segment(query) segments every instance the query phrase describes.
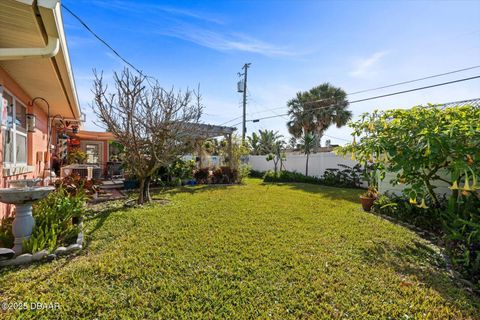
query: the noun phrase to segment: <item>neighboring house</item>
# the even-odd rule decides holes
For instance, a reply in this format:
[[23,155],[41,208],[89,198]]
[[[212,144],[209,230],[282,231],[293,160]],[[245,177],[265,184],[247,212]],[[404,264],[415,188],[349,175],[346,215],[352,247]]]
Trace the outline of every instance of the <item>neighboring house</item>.
[[[71,127],[79,128],[81,115],[66,43],[59,1],[53,0],[1,0],[0,5],[0,116],[1,127],[0,140],[0,187],[7,187],[6,180],[49,176],[50,151],[48,145],[53,146],[56,142],[55,121],[60,119]],[[10,213],[10,207],[0,204],[0,217]]]

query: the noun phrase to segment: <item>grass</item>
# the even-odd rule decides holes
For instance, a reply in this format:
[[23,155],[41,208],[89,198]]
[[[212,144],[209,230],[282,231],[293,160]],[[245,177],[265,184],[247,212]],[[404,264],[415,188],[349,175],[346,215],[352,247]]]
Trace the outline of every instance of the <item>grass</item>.
[[106,212],[87,221],[88,246],[79,256],[21,268],[4,269],[0,271],[0,301],[60,303],[60,310],[13,311],[0,315],[1,319],[42,317],[72,319],[89,318],[272,318],[276,319],[303,318],[403,319],[478,318],[479,301],[453,282],[441,266],[441,259],[433,248],[411,231],[361,211],[358,199],[360,191],[301,184],[266,185],[252,178],[246,185],[236,186],[182,188],[169,191],[161,196],[171,199],[168,204]]

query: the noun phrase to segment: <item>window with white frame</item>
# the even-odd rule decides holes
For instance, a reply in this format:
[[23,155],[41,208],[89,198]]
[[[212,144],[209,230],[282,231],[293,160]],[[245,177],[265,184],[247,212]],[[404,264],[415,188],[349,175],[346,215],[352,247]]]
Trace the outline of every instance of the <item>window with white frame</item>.
[[26,106],[21,103],[18,99],[4,89],[3,88],[1,108],[1,126],[3,141],[3,162],[6,167],[10,166],[25,165],[27,164],[27,141],[26,118]]

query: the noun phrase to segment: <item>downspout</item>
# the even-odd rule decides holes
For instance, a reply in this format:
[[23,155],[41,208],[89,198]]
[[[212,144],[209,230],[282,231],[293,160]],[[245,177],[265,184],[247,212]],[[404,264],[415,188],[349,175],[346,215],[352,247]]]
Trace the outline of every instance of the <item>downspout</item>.
[[60,47],[60,43],[59,38],[48,36],[48,42],[46,47],[42,48],[0,48],[0,61],[11,60],[20,60],[30,58],[50,58],[55,56],[59,51]]

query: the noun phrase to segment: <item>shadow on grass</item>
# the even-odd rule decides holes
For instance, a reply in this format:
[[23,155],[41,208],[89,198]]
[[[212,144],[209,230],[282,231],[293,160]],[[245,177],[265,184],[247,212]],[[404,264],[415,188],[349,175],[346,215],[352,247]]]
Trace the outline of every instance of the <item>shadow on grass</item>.
[[186,186],[176,187],[178,188],[173,188],[158,190],[154,190],[151,194],[158,195],[168,195],[173,196],[182,193],[194,194],[203,192],[207,191],[218,190],[225,190],[229,188],[237,186],[242,186],[238,184],[217,184],[219,185],[211,184],[208,185]]
[[[376,243],[372,248],[364,249],[361,253],[361,257],[366,265],[383,265],[393,269],[397,273],[404,276],[413,276],[422,284],[434,290],[438,293],[445,299],[453,303],[458,303],[460,306],[463,302],[475,308],[480,308],[480,298],[474,293],[472,289],[462,285],[458,279],[454,279],[449,276],[444,258],[431,247],[419,241],[413,241],[413,243],[403,248],[393,248],[382,241]],[[405,280],[397,284],[401,287],[405,287],[415,285]]]
[[364,191],[361,189],[353,188],[337,187],[327,186],[314,184],[302,183],[277,183],[263,182],[259,185],[268,186],[277,185],[281,186],[285,186],[292,190],[296,190],[306,192],[317,194],[327,198],[335,201],[339,200],[343,200],[358,204],[360,207],[359,195]]

